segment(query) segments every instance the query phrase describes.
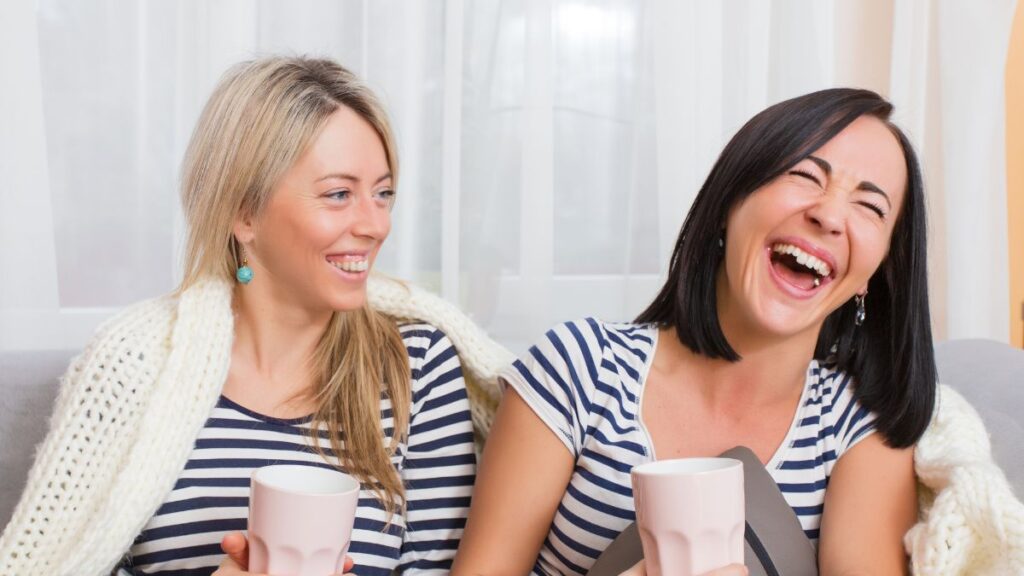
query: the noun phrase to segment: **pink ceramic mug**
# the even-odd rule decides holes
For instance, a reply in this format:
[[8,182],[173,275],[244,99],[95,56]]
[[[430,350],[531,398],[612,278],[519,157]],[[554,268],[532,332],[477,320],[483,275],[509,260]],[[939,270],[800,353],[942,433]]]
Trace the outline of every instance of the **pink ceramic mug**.
[[744,486],[742,461],[726,458],[687,458],[683,459],[658,461],[634,467],[631,474],[638,529],[641,537],[647,576],[696,576],[723,566],[744,561]]
[[276,576],[328,576],[342,572],[345,555],[348,549],[359,497],[359,483],[352,477],[336,470],[300,465],[275,465],[261,468],[252,473],[248,526],[249,554],[249,571]]

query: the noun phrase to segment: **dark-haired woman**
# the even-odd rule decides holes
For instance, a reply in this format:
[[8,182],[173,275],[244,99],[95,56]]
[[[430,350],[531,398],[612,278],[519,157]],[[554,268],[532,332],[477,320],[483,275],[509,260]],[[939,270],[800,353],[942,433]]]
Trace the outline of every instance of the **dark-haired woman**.
[[629,473],[633,466],[656,459],[716,455],[739,444],[751,448],[764,463],[817,549],[821,574],[897,574],[907,571],[901,537],[916,519],[913,447],[931,418],[936,388],[926,284],[924,199],[918,161],[905,135],[888,121],[892,106],[872,91],[833,88],[782,102],[756,115],[729,141],[701,189],[675,244],[667,282],[653,302],[633,323],[614,323],[590,318],[558,325],[502,376],[507,389],[486,447],[465,534],[454,567],[454,574],[542,573],[584,574],[620,531],[635,520]]

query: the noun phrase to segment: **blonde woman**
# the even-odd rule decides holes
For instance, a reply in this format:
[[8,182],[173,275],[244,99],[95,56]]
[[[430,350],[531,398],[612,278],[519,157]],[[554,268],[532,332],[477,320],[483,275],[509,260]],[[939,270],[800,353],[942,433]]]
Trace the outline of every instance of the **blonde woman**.
[[[276,462],[339,467],[363,482],[350,553],[356,574],[446,573],[462,532],[475,471],[472,421],[459,355],[446,334],[443,305],[421,294],[420,301],[440,323],[405,323],[367,304],[368,273],[388,233],[397,177],[395,145],[387,119],[376,97],[349,72],[330,60],[271,58],[238,64],[225,75],[202,112],[183,164],[182,200],[189,227],[184,279],[175,294],[133,306],[104,325],[65,375],[49,435],[40,449],[21,500],[0,541],[0,574],[245,574],[248,480],[254,469]],[[415,316],[416,309],[399,302],[396,307]]]

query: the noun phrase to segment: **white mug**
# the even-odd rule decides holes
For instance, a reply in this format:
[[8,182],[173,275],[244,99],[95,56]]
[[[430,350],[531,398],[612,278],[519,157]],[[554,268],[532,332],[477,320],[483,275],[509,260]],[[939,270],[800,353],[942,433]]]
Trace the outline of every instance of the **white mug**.
[[248,526],[249,554],[249,571],[276,576],[325,576],[341,572],[353,528],[360,486],[354,478],[337,470],[301,465],[275,465],[258,469],[252,474]]
[[734,563],[744,563],[744,531],[745,527],[743,466],[741,461],[728,458],[686,458],[653,462],[634,467],[631,472],[637,523],[644,552],[646,573],[650,576],[693,576]]

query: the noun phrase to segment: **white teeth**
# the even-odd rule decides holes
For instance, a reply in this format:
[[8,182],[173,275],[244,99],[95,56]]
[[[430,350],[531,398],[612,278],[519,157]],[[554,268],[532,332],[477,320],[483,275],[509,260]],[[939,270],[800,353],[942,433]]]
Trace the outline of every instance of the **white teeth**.
[[329,261],[327,262],[336,268],[344,271],[356,273],[366,271],[369,267],[368,260],[346,261]]
[[781,254],[788,254],[794,256],[798,263],[812,270],[822,277],[828,277],[831,273],[831,269],[829,265],[820,259],[812,255],[793,245],[787,244],[775,244],[772,248],[773,252]]

